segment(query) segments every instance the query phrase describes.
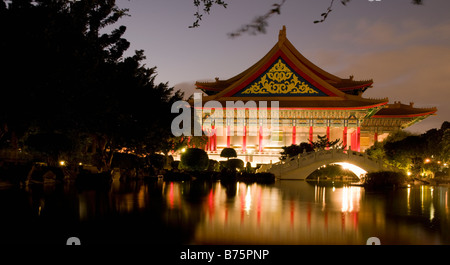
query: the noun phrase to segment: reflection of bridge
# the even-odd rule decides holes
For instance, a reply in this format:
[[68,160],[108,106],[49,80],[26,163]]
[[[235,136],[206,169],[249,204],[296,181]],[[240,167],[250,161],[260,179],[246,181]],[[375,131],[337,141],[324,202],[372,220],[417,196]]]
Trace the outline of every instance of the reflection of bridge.
[[338,149],[331,149],[322,151],[299,154],[299,156],[291,157],[272,165],[265,165],[258,170],[261,171],[270,172],[280,179],[288,179],[303,180],[320,167],[324,165],[339,163],[344,162],[357,166],[368,172],[386,170],[396,171],[399,170],[387,165],[381,160],[375,160],[367,156],[367,154],[354,151]]

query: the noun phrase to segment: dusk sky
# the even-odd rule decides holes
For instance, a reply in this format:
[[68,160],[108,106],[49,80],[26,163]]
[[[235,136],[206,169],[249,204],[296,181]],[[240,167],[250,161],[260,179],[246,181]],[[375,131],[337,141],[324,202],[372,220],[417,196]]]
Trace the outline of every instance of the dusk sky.
[[450,84],[450,0],[424,0],[424,6],[411,5],[411,0],[382,0],[378,2],[371,2],[367,0],[352,0],[346,7],[336,0],[332,11],[324,23],[314,24],[330,4],[330,0],[287,0],[281,10],[281,14],[270,18],[266,34],[241,36],[232,40],[227,34],[250,22],[254,17],[266,13],[273,4],[282,1],[270,0],[226,0],[229,4],[226,9],[215,5],[209,16],[204,16],[199,28],[188,28],[194,21],[195,8],[192,0],[118,0],[117,5],[122,8],[129,8],[130,17],[123,18],[115,26],[124,25],[128,27],[124,37],[132,43],[128,55],[139,49],[143,49],[147,58],[146,66],[151,67],[156,66],[158,74],[157,82],[168,82],[170,86],[187,91],[187,96],[193,93],[193,84],[199,80],[228,79],[245,70],[264,56],[278,40],[278,33],[284,24],[287,28],[287,37],[304,56],[323,69],[342,78],[347,78],[352,74],[356,80],[374,79],[374,86],[364,93],[364,97],[377,98],[389,98],[390,103],[397,101],[407,104],[414,102],[416,107],[438,107],[437,115],[429,118],[409,128],[413,132],[422,133],[431,128],[439,128],[444,120],[450,121],[449,91]]

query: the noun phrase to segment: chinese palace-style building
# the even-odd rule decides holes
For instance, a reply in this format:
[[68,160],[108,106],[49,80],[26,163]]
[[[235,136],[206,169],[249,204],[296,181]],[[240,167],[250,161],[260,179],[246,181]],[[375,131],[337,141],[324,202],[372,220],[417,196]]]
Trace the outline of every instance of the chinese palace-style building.
[[[361,152],[373,145],[377,141],[381,141],[391,133],[409,126],[435,114],[437,108],[415,108],[412,103],[407,105],[396,102],[389,104],[387,98],[378,99],[364,98],[363,93],[373,85],[373,80],[356,81],[353,77],[341,78],[327,72],[306,59],[292,44],[286,37],[286,27],[279,32],[278,42],[262,59],[243,72],[227,80],[221,80],[216,78],[215,82],[196,82],[196,87],[208,95],[202,97],[203,129],[214,133],[209,135],[206,150],[215,159],[219,159],[218,155],[223,148],[230,147],[236,149],[239,157],[254,164],[279,161],[281,147],[317,140],[317,135],[326,135],[330,141],[340,139],[347,148]],[[211,101],[217,101],[225,107],[227,101],[241,101],[245,103],[251,101],[258,103],[265,101],[270,111],[270,101],[278,101],[279,115],[279,125],[272,128],[270,124],[270,112],[266,115],[269,120],[266,127],[251,120],[250,114],[258,109],[247,108],[241,115],[236,111],[236,120],[240,117],[244,120],[243,126],[232,126],[232,130],[225,120],[228,110],[223,112],[222,122],[218,119],[208,124],[207,119],[212,110],[204,105]],[[249,133],[250,127],[255,130],[253,134]]]

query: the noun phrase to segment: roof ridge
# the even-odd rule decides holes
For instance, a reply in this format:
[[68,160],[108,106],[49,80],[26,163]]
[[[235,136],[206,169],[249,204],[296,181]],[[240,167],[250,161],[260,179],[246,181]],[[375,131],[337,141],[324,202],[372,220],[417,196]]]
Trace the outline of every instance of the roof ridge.
[[284,24],[282,28],[279,32],[278,43],[279,48],[281,48],[283,45],[287,37],[286,36],[286,27]]
[[408,108],[420,110],[424,110],[437,111],[437,107],[436,106],[432,107],[414,107],[414,102],[410,102],[409,104],[404,104],[400,102],[402,101],[394,101],[394,103],[388,104],[391,108]]

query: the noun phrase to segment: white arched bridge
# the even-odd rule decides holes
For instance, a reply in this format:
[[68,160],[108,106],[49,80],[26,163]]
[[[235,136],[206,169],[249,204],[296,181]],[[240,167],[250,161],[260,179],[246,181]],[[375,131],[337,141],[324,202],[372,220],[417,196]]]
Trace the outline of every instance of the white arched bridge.
[[335,149],[328,150],[299,154],[298,156],[290,157],[277,163],[269,165],[263,165],[257,172],[272,172],[278,179],[295,180],[305,180],[309,175],[322,166],[331,164],[346,163],[354,165],[368,172],[384,170],[397,171],[399,170],[384,163],[382,160],[377,160],[370,158],[367,154],[349,150]]

